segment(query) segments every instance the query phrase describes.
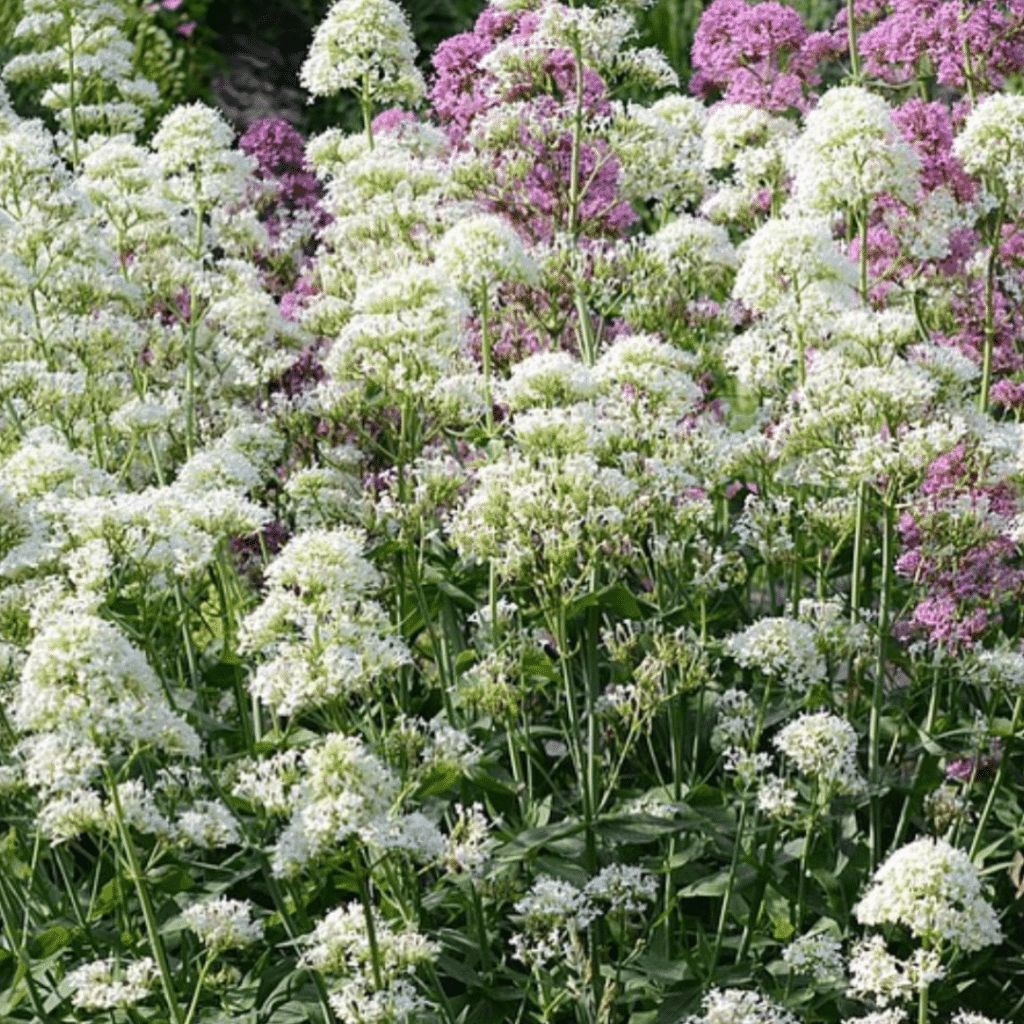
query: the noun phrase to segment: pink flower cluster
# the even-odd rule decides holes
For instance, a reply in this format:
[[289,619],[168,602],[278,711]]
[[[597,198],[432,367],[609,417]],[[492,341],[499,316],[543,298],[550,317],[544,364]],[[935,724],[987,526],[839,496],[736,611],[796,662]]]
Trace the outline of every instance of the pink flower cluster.
[[810,33],[797,11],[773,0],[751,5],[742,0],[715,0],[704,12],[695,36],[691,57],[694,73],[690,83],[691,92],[709,99],[717,95],[729,103],[744,103],[770,111],[782,112],[790,108],[805,110],[811,103],[810,90],[821,81],[816,71],[818,64],[845,51],[845,41],[826,32]]
[[283,212],[293,213],[299,210],[314,211],[320,220],[327,216],[320,206],[322,188],[314,173],[309,168],[305,159],[305,142],[294,127],[282,119],[270,117],[255,121],[239,139],[239,149],[257,160],[256,174],[260,179],[276,182],[280,190],[272,206],[265,213],[273,237],[279,218]]
[[[569,227],[573,105],[576,91],[576,63],[571,51],[552,47],[542,54],[538,67],[527,69],[503,84],[479,62],[501,42],[528,44],[537,27],[538,13],[530,11],[514,14],[486,7],[472,31],[451,37],[439,46],[433,58],[435,77],[429,94],[434,114],[456,150],[476,142],[481,114],[514,104],[520,124],[516,146],[493,152],[493,183],[478,199],[491,210],[505,214],[524,234],[535,241],[551,239],[555,232]],[[618,193],[620,167],[603,140],[590,139],[580,147],[578,179],[582,184],[576,215],[576,228],[590,237],[618,236],[637,219],[633,209]],[[584,68],[582,98],[584,121],[610,115],[606,85],[594,71]],[[524,153],[530,157],[523,168]]]
[[[894,282],[905,282],[911,278],[931,277],[962,278],[966,264],[977,249],[979,238],[974,231],[956,229],[949,238],[950,251],[948,257],[923,265],[908,258],[905,242],[914,237],[915,212],[888,196],[881,196],[874,221],[868,231],[869,275],[876,283],[872,291],[874,300],[882,301]],[[958,202],[967,202],[976,196],[978,186],[966,173],[953,151],[954,128],[950,109],[942,103],[913,98],[892,109],[892,117],[903,138],[913,147],[921,162],[920,179],[922,201],[934,189],[945,187]],[[855,239],[851,246],[851,257],[859,258],[859,242]],[[964,344],[964,349],[974,355],[975,347]]]
[[[184,5],[186,0],[160,0],[160,2],[147,3],[144,8],[147,13],[157,13],[162,10],[172,12],[179,11]],[[198,22],[194,20],[189,20],[179,24],[174,31],[185,38],[190,38],[198,26]]]
[[903,514],[897,526],[904,548],[896,563],[896,572],[927,590],[927,596],[916,605],[909,620],[897,624],[896,635],[905,641],[923,635],[929,642],[952,651],[971,647],[992,627],[1000,624],[1000,604],[1024,597],[1024,572],[1016,543],[995,529],[981,542],[974,536],[966,545],[956,544],[954,520],[965,505],[971,511],[1009,520],[1018,511],[1018,494],[1009,483],[984,484],[971,464],[967,446],[963,443],[936,459],[928,469],[915,507]]
[[[1024,69],[1024,2],[1020,0],[948,0],[895,0],[887,4],[868,0],[855,5],[856,23],[872,25],[858,38],[858,50],[863,59],[865,72],[893,85],[899,85],[919,78],[979,95],[999,89],[1007,77]],[[845,22],[845,10],[836,22]]]

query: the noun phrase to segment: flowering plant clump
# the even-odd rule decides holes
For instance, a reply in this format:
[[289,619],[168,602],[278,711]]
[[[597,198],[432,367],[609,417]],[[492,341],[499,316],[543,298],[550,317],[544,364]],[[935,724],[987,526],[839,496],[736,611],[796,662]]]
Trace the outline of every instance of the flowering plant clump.
[[201,4],[28,0],[1,16],[0,221],[0,1014],[5,1022],[416,1024],[904,1024],[1000,1024],[1020,1018],[1024,699],[1024,162],[1020,0],[852,2],[820,32],[782,3],[714,0],[696,28],[689,82],[651,42],[661,14],[645,3],[496,0],[424,59],[405,10],[389,0],[337,0],[316,31],[300,78],[314,98],[347,94],[363,116],[359,132],[331,126],[308,139],[280,119],[257,119],[240,138],[213,106],[172,96],[137,18],[172,15],[198,36]]

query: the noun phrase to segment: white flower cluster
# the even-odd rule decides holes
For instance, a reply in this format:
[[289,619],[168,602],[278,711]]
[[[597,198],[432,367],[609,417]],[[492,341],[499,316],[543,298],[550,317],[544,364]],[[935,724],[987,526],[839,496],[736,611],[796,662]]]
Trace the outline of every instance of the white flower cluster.
[[704,105],[694,98],[670,94],[648,107],[630,103],[617,108],[608,140],[622,168],[621,192],[634,201],[654,203],[657,210],[675,214],[700,203],[708,186],[707,176],[701,165],[702,132],[707,116]]
[[199,755],[199,739],[192,727],[172,709],[156,676],[143,655],[116,627],[92,614],[57,609],[31,642],[11,711],[12,724],[21,732],[30,734],[19,745],[30,783],[47,792],[67,788],[68,761],[50,761],[58,748],[78,751],[74,759],[84,775],[76,780],[77,785],[98,774],[104,757],[127,752],[137,746],[151,746],[168,753],[193,758]]
[[702,213],[715,223],[735,223],[752,228],[764,211],[756,206],[767,194],[769,204],[778,204],[784,194],[788,176],[785,164],[785,150],[797,130],[792,122],[745,104],[718,103],[708,113],[703,135],[702,163],[705,170],[714,174],[715,185],[701,207]]
[[795,939],[783,949],[783,960],[795,972],[809,976],[816,986],[829,986],[841,983],[845,980],[845,967],[840,941],[827,932],[814,932]]
[[322,973],[339,978],[342,986],[330,995],[331,1006],[343,1024],[400,1024],[414,1014],[432,1009],[431,1004],[417,994],[409,979],[419,966],[433,961],[439,953],[438,947],[421,934],[409,928],[399,930],[383,918],[376,908],[372,909],[376,954],[376,963],[367,930],[367,923],[363,906],[356,901],[329,912],[305,939],[307,948],[302,958],[304,964]]
[[782,617],[761,618],[739,633],[733,635],[726,640],[725,649],[742,667],[756,669],[768,677],[780,680],[796,693],[805,694],[812,688],[826,679],[826,663],[818,648],[816,632],[812,626],[798,620]]
[[850,980],[849,990],[854,995],[871,997],[883,1007],[892,1002],[904,1002],[946,975],[938,950],[917,949],[908,960],[902,961],[888,952],[883,936],[875,935],[858,943],[852,951],[848,965]]
[[645,238],[638,253],[639,262],[623,310],[630,322],[642,326],[645,330],[658,331],[664,328],[666,316],[684,323],[687,312],[702,300],[723,299],[728,295],[737,266],[737,254],[725,229],[702,218],[682,214]]
[[969,953],[1001,942],[1004,938],[997,914],[983,896],[981,880],[977,870],[965,853],[942,839],[921,838],[899,848],[876,870],[869,889],[853,910],[861,924],[878,925],[889,923],[905,925],[914,937],[935,947],[950,946]]
[[996,199],[1007,204],[1008,212],[1019,216],[1024,210],[1024,96],[1007,93],[996,93],[981,100],[968,115],[963,129],[954,142],[954,152],[961,161],[968,173],[981,178]]
[[647,905],[657,897],[657,882],[651,875],[636,867],[614,864],[603,869],[581,889],[569,882],[547,876],[539,877],[527,895],[517,901],[513,910],[521,919],[523,930],[513,937],[512,944],[515,958],[530,966],[541,966],[560,956],[574,961],[579,955],[578,935],[599,917],[615,914],[641,914]]
[[705,994],[702,1005],[703,1015],[686,1017],[683,1024],[797,1024],[797,1018],[787,1010],[756,991],[749,990],[712,988]]
[[274,849],[273,870],[279,876],[293,876],[353,837],[384,850],[402,850],[419,861],[436,862],[445,859],[446,844],[437,827],[419,812],[402,815],[395,806],[399,795],[399,781],[392,771],[367,749],[358,738],[333,732],[295,758],[279,756],[267,772],[247,772],[240,781],[241,793],[274,800],[274,811],[282,813],[286,804],[291,816]]
[[340,330],[323,363],[329,377],[316,389],[313,401],[328,415],[344,418],[357,404],[368,380],[396,404],[402,406],[411,399],[435,405],[434,393],[444,379],[469,368],[462,354],[465,346],[463,325],[469,311],[466,302],[437,268],[413,263],[395,278],[372,279],[356,288],[352,316]]
[[910,205],[917,199],[920,161],[910,144],[905,141],[893,122],[889,106],[879,95],[859,86],[846,86],[827,90],[817,105],[807,114],[803,132],[792,142],[786,158],[793,178],[793,204],[801,213],[829,215],[843,210],[863,215],[873,201],[884,193]]
[[723,767],[725,771],[736,775],[738,784],[741,789],[746,789],[752,786],[760,775],[766,772],[771,767],[771,756],[764,753],[752,753],[740,747],[730,747],[723,752]]
[[489,860],[492,825],[485,816],[483,807],[479,802],[467,807],[457,802],[453,807],[455,820],[446,839],[445,865],[450,871],[467,873],[474,879],[480,879]]
[[435,254],[439,268],[465,296],[475,303],[479,303],[484,292],[490,291],[491,295],[499,285],[509,283],[534,283],[537,279],[537,268],[516,231],[507,220],[496,214],[478,214],[458,221],[437,243]]
[[213,849],[241,844],[241,837],[237,822],[228,807],[218,800],[197,800],[193,806],[181,813],[176,822],[176,829],[179,838],[201,849]]
[[740,265],[733,288],[733,295],[755,312],[772,314],[802,329],[830,322],[842,311],[856,304],[857,268],[849,258],[841,253],[833,240],[828,221],[813,217],[792,217],[770,219],[742,244],[739,249]]
[[757,791],[756,804],[757,810],[769,819],[783,822],[792,817],[796,811],[798,794],[796,789],[783,779],[772,775],[763,779]]
[[111,134],[141,130],[146,112],[159,104],[157,86],[137,73],[133,66],[134,46],[122,33],[126,13],[117,5],[101,0],[78,0],[73,7],[58,0],[22,0],[21,17],[13,34],[26,51],[11,58],[4,69],[4,78],[11,82],[45,82],[47,87],[40,102],[55,112],[62,129],[83,139],[96,130]]
[[430,261],[433,242],[442,236],[455,220],[466,213],[448,200],[449,167],[438,153],[447,143],[426,144],[420,131],[410,136],[393,132],[378,137],[372,150],[363,138],[331,129],[308,143],[307,157],[327,186],[324,207],[334,219],[320,234],[324,244],[316,259],[316,274],[325,292],[312,300],[303,314],[303,323],[320,335],[335,336],[348,320],[356,291],[382,278],[401,288],[398,267]]
[[907,1011],[901,1008],[890,1008],[884,1010],[874,1011],[856,1018],[845,1018],[841,1024],[903,1024],[907,1018]]
[[68,974],[67,983],[72,993],[72,1006],[87,1011],[105,1011],[134,1006],[148,997],[158,978],[157,963],[151,958],[145,957],[122,966],[112,959],[96,961],[82,965]]
[[752,733],[755,725],[756,711],[752,698],[747,692],[734,688],[730,688],[722,693],[715,702],[716,723],[712,739],[724,745],[743,745]]
[[389,0],[337,0],[318,26],[307,58],[300,71],[300,83],[314,96],[331,96],[343,90],[368,93],[368,98],[379,104],[415,102],[426,92],[425,82],[415,63],[417,51],[407,16],[399,5]]
[[218,954],[228,949],[243,948],[261,939],[263,935],[263,922],[252,920],[252,905],[249,901],[220,898],[190,905],[181,914],[186,924],[200,939],[212,955]]
[[362,554],[366,535],[353,527],[341,526],[332,531],[310,530],[292,539],[266,569],[267,593],[264,603],[243,621],[240,633],[241,650],[262,655],[264,659],[249,684],[253,693],[277,714],[287,715],[368,690],[379,678],[408,661],[408,654],[400,640],[393,636],[386,612],[367,595],[379,586],[380,576]]
[[450,521],[450,537],[462,556],[490,562],[504,579],[515,579],[534,572],[559,587],[577,577],[590,560],[621,543],[629,517],[637,513],[637,484],[617,468],[602,466],[592,455],[576,454],[564,458],[540,457],[533,463],[511,449],[495,461],[479,468],[476,487]]
[[820,798],[824,800],[834,795],[861,793],[866,786],[857,766],[856,755],[858,739],[856,731],[848,721],[825,711],[803,715],[785,726],[774,739],[774,744],[800,771],[816,782]]
[[599,382],[594,371],[565,351],[533,353],[511,367],[510,377],[499,385],[498,392],[501,399],[513,411],[540,407],[545,408],[570,406],[593,397],[599,392]]
[[1024,654],[1016,650],[980,650],[977,655],[977,666],[975,671],[979,677],[991,684],[1004,687],[1011,693],[1024,693]]

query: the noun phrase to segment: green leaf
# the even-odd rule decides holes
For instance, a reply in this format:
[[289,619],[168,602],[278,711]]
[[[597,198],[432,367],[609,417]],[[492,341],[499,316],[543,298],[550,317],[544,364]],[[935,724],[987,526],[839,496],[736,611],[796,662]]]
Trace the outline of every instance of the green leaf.
[[185,867],[179,864],[169,864],[156,867],[148,872],[147,878],[157,890],[171,895],[192,890],[196,886],[193,877]]
[[30,944],[33,957],[49,957],[70,945],[75,937],[76,929],[61,925],[55,925],[33,937]]
[[457,767],[442,764],[436,766],[426,774],[416,791],[416,797],[421,798],[437,795],[445,792],[457,783],[463,772]]

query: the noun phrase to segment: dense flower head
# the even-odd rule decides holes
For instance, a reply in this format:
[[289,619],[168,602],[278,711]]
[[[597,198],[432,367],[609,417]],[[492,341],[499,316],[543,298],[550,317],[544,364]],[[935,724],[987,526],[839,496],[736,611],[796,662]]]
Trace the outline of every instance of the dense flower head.
[[783,951],[783,959],[793,971],[810,976],[816,985],[827,985],[842,981],[845,977],[844,961],[842,955],[840,942],[828,932],[815,932],[795,938]]
[[247,901],[221,897],[210,901],[192,904],[183,911],[182,916],[184,921],[212,953],[219,953],[228,949],[245,947],[259,940],[263,934],[262,922],[251,920],[253,906]]
[[124,35],[125,11],[116,4],[100,0],[80,0],[72,5],[60,0],[23,0],[20,6],[21,19],[14,28],[14,36],[24,50],[9,60],[2,72],[7,81],[46,85],[39,102],[56,112],[58,123],[71,139],[77,163],[77,143],[96,132],[112,135],[142,129],[146,113],[158,105],[160,97],[156,85],[139,73],[132,42]]
[[[304,963],[320,972],[335,975],[357,975],[370,972],[374,953],[368,936],[366,920],[361,903],[352,902],[331,910],[305,939],[306,950],[303,956]],[[437,946],[415,930],[398,930],[374,909],[373,913],[377,961],[377,965],[386,980],[402,976],[418,965],[429,962],[438,954]]]
[[850,993],[862,997],[868,997],[883,1007],[892,1002],[904,1002],[944,977],[945,973],[939,950],[919,948],[906,960],[899,959],[887,950],[885,940],[881,935],[873,935],[857,943],[851,951],[848,965],[850,976]]
[[73,610],[54,611],[32,642],[22,672],[21,684],[13,710],[14,724],[24,732],[77,732],[112,751],[124,750],[134,744],[150,744],[167,751],[196,757],[200,743],[194,730],[171,709],[158,680],[142,653],[114,626],[99,617]]
[[894,108],[891,113],[892,120],[906,141],[912,145],[921,162],[920,182],[924,189],[931,190],[944,186],[948,187],[957,200],[964,202],[974,198],[977,187],[966,174],[962,165],[953,150],[954,140],[952,119],[948,108],[940,102],[928,102],[915,97]]
[[648,107],[633,103],[617,107],[610,137],[611,148],[622,168],[621,194],[634,201],[656,204],[657,209],[676,211],[698,204],[707,187],[707,178],[700,164],[703,127],[707,117],[703,104],[696,100],[676,95],[668,95]]
[[934,460],[927,468],[920,490],[922,499],[901,516],[897,525],[904,549],[896,560],[896,572],[925,588],[926,593],[913,610],[909,622],[900,624],[900,634],[907,637],[922,630],[932,643],[952,649],[972,647],[990,627],[1000,620],[999,604],[1024,589],[1024,575],[1017,565],[1017,546],[1013,538],[1013,522],[1018,510],[1018,494],[1008,480],[986,482],[972,463],[972,454],[967,444],[962,441]]
[[745,103],[771,111],[784,111],[788,108],[804,109],[807,105],[806,90],[820,81],[814,70],[818,62],[831,55],[835,47],[827,33],[809,34],[798,12],[774,0],[753,4],[740,0],[715,0],[704,11],[694,39],[691,59],[695,72],[689,85],[692,92],[705,95],[720,91],[727,103]]
[[536,280],[537,271],[519,236],[507,220],[495,214],[481,214],[458,221],[439,241],[435,250],[438,264],[451,281],[470,298],[477,298],[483,289],[493,290],[504,283],[528,283]]
[[265,602],[242,622],[241,649],[264,654],[265,659],[249,685],[262,701],[283,714],[328,702],[343,694],[357,692],[406,660],[408,655],[400,641],[393,636],[382,608],[367,596],[379,583],[379,574],[362,555],[364,533],[350,526],[308,530],[289,541],[265,571],[269,587]]
[[79,1009],[99,1012],[133,1006],[147,998],[156,985],[158,975],[157,964],[152,958],[146,957],[121,965],[112,959],[94,961],[80,966],[69,973],[67,981],[72,991],[72,1004]]
[[658,888],[656,878],[638,867],[618,864],[612,864],[602,870],[584,886],[583,894],[596,904],[608,907],[608,913],[642,913],[656,897]]
[[819,103],[806,117],[803,131],[791,144],[787,157],[793,177],[793,204],[804,213],[831,214],[842,211],[858,213],[865,210],[883,193],[910,204],[917,198],[920,160],[897,130],[889,106],[882,98],[857,85],[828,90]]
[[861,924],[878,925],[888,923],[905,925],[914,937],[935,944],[948,944],[968,952],[1001,943],[1003,935],[996,913],[984,897],[978,871],[964,852],[953,847],[944,839],[924,839],[914,841],[896,850],[875,872],[871,886],[853,910]]
[[[999,90],[1007,76],[1018,72],[1024,65],[1024,45],[1021,41],[1021,27],[1024,22],[1024,13],[1017,4],[1001,4],[996,0],[968,4],[960,0],[922,3],[916,0],[897,0],[876,8],[877,21],[858,37],[857,44],[865,72],[891,84],[898,85],[931,75],[940,85],[968,90],[973,96]],[[845,12],[841,12],[837,22],[845,22]]]
[[972,110],[954,144],[954,151],[968,173],[981,179],[996,198],[1006,204],[1009,212],[1019,214],[1024,211],[1024,96],[1012,94],[998,94],[986,98]]
[[801,772],[817,782],[823,794],[856,794],[864,789],[864,781],[859,772],[856,760],[857,734],[850,722],[826,711],[804,715],[787,724],[774,739],[775,745]]
[[835,245],[828,222],[819,218],[792,217],[769,220],[741,245],[739,252],[740,262],[733,289],[733,296],[757,312],[784,313],[803,321],[837,313],[856,304],[856,267]]
[[815,629],[806,623],[783,617],[761,618],[742,631],[728,638],[725,649],[744,668],[755,668],[767,676],[780,679],[797,693],[805,693],[825,678],[825,661],[818,649]]
[[331,96],[343,90],[359,92],[365,89],[375,103],[414,102],[426,92],[425,82],[415,63],[417,52],[407,17],[401,8],[391,0],[339,0],[330,9],[316,30],[309,54],[300,72],[300,83],[314,96]]
[[797,1018],[787,1010],[756,991],[750,990],[712,988],[705,994],[702,1005],[703,1015],[685,1018],[684,1024],[796,1024]]

